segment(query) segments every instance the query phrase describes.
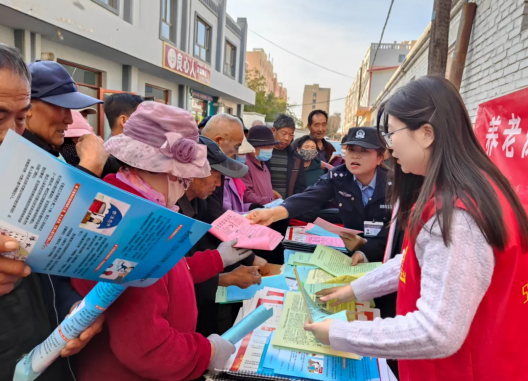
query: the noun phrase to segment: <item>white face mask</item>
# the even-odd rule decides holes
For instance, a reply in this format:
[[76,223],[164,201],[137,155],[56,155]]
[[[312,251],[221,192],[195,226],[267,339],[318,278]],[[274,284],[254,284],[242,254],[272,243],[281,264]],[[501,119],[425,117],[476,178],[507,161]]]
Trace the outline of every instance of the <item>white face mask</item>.
[[168,208],[172,208],[177,202],[185,194],[186,186],[186,182],[178,180],[173,181],[167,176],[168,189],[167,206]]

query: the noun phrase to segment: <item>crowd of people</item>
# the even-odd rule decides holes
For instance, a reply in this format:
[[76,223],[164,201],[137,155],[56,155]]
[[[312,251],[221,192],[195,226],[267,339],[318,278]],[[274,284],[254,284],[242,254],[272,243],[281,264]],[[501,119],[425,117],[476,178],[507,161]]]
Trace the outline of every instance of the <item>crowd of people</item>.
[[[197,125],[190,112],[127,93],[109,95],[102,105],[112,133],[106,142],[95,134],[86,117],[103,101],[79,93],[72,78],[59,63],[48,61],[25,64],[19,50],[0,43],[0,145],[10,129],[57,158],[120,189],[200,221],[211,223],[229,209],[246,216],[252,223],[266,225],[283,233],[293,217],[309,223],[319,216],[365,233],[341,236],[354,264],[385,261],[383,266],[346,286],[321,291],[321,301],[375,300],[383,318],[372,322],[327,321],[304,325],[320,341],[340,351],[398,360],[401,380],[522,380],[528,370],[523,361],[522,327],[528,315],[520,289],[528,280],[528,217],[509,182],[487,156],[475,138],[467,111],[457,91],[446,79],[426,76],[410,83],[390,98],[379,114],[378,127],[355,127],[343,138],[340,156],[326,139],[328,115],[322,110],[313,110],[308,119],[309,134],[294,141],[295,121],[288,115],[279,115],[271,127],[258,120],[247,130],[240,118],[226,114],[213,115]],[[281,246],[271,252],[235,248],[236,240],[224,242],[207,233],[173,269],[149,288],[129,288],[100,318],[62,350],[61,355],[38,379],[46,381],[165,380],[196,380],[208,370],[221,369],[236,348],[220,335],[232,326],[239,305],[222,305],[214,302],[218,286],[248,287],[260,283],[272,263],[282,264]],[[94,286],[95,282],[33,273],[26,264],[0,256],[0,379],[11,380],[18,359],[42,342]],[[6,236],[0,236],[0,252],[12,252],[19,243]],[[282,205],[266,210],[263,205],[282,198]]]

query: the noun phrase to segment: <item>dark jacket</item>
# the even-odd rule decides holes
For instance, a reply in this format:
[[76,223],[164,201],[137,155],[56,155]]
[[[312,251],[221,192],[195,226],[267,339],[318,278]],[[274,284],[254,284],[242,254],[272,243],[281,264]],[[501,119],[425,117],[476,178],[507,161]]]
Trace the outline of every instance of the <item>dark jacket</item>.
[[[291,145],[286,148],[288,155],[288,159],[287,176],[288,180],[287,187],[287,193],[286,197],[289,197],[293,195],[298,193],[302,193],[306,188],[306,180],[304,170],[304,161],[300,155],[296,152],[292,145]],[[271,174],[270,162],[269,161],[265,162],[266,167],[267,166]]]
[[[196,332],[203,334],[205,336],[215,333],[220,333],[219,321],[219,308],[215,301],[216,297],[216,292],[219,285],[219,275],[218,275],[202,283],[195,284],[195,291],[197,303],[198,313]],[[190,201],[185,195],[176,203],[180,208],[180,213],[197,220],[208,223],[212,222],[209,211],[210,200],[211,196],[206,200],[196,198]],[[199,251],[212,250],[216,249],[221,242],[210,233],[206,233],[186,255],[190,256]],[[240,262],[248,267],[253,263],[255,256],[254,254]],[[229,272],[240,265],[237,264],[224,268],[224,272]],[[216,205],[215,211],[223,210],[221,203],[220,206]],[[223,196],[223,191],[219,194]]]
[[290,218],[294,218],[333,199],[338,206],[341,219],[345,227],[356,230],[364,231],[364,221],[383,222],[384,227],[376,237],[367,237],[367,242],[361,249],[365,254],[370,262],[379,262],[383,260],[384,252],[388,235],[388,225],[391,221],[392,207],[385,197],[387,190],[387,169],[378,166],[377,173],[376,188],[370,201],[364,206],[362,200],[361,191],[353,179],[353,175],[346,169],[346,165],[341,165],[323,175],[315,185],[308,188],[302,193],[291,197],[282,204],[288,211]]
[[[325,152],[325,160],[328,164],[332,156],[332,155],[336,150],[334,146],[323,138],[322,140],[323,146],[322,150],[326,151]],[[296,149],[298,145],[298,142],[300,138],[297,138],[292,144],[292,148]],[[317,146],[318,151],[320,151],[318,147]]]
[[306,182],[307,186],[311,186],[315,184],[324,173],[321,167],[321,161],[317,159],[313,159],[310,164],[306,169],[305,167],[305,174]]

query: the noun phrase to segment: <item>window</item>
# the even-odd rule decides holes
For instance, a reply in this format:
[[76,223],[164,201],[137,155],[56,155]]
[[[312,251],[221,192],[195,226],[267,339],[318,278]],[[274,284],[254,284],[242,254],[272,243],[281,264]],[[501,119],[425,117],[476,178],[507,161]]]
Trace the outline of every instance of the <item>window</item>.
[[313,99],[313,103],[315,104],[316,103],[316,99]]
[[133,23],[133,6],[132,1],[134,0],[124,0],[123,13],[123,20],[131,24]]
[[195,27],[195,35],[194,56],[202,60],[210,63],[211,59],[210,54],[211,49],[210,45],[211,37],[211,27],[207,24],[200,18],[196,16]]
[[171,42],[175,42],[176,38],[175,33],[175,0],[161,0],[161,30],[160,32],[161,38]]
[[224,74],[228,75],[234,78],[235,77],[236,65],[236,47],[232,44],[230,42],[226,41],[225,46],[225,55],[224,70]]
[[400,54],[399,57],[398,62],[400,63],[404,62],[406,55],[402,54]]
[[315,105],[313,105],[312,108],[312,110],[315,110]]
[[100,5],[110,11],[116,14],[119,14],[119,0],[91,0],[94,2]]
[[68,72],[77,84],[86,85],[94,87],[101,87],[101,72],[96,70],[85,67],[79,66],[78,65],[63,61],[58,61]]
[[148,84],[146,84],[145,87],[145,100],[149,101],[153,101],[166,104],[169,104],[169,90],[163,88]]

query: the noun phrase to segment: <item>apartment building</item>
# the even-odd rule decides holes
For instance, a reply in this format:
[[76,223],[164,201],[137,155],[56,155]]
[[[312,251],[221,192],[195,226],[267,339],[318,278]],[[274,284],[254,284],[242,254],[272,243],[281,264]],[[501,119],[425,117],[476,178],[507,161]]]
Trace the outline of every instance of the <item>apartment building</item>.
[[350,127],[359,126],[367,126],[371,125],[371,118],[370,107],[384,88],[398,68],[405,60],[415,42],[416,41],[405,41],[401,43],[383,43],[378,47],[378,43],[372,43],[368,49],[346,98],[345,115],[342,133],[347,133]]
[[287,100],[287,91],[282,82],[279,82],[277,75],[274,71],[272,58],[261,48],[256,48],[251,51],[246,53],[246,63],[248,71],[256,70],[265,78],[266,84],[266,93],[273,93],[275,97]]
[[308,117],[310,113],[314,110],[318,109],[323,110],[329,113],[330,102],[331,88],[321,88],[318,83],[313,85],[305,85],[303,96],[302,118],[303,126],[306,127],[308,123]]
[[[192,112],[197,121],[221,111],[242,116],[244,105],[254,104],[255,93],[245,86],[245,58],[248,25],[245,17],[234,21],[226,12],[226,0],[78,0],[72,1],[50,0],[0,0],[0,42],[19,47],[28,63],[37,60],[53,60],[62,64],[70,73],[78,85],[79,91],[103,100],[110,94],[118,92],[132,92],[143,96],[148,99],[184,108]],[[98,114],[91,117],[90,123],[101,136],[106,137],[110,131],[100,105]]]

